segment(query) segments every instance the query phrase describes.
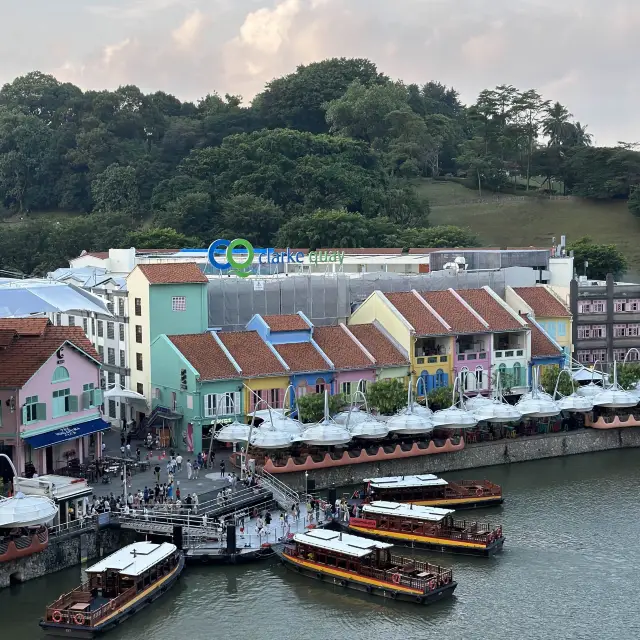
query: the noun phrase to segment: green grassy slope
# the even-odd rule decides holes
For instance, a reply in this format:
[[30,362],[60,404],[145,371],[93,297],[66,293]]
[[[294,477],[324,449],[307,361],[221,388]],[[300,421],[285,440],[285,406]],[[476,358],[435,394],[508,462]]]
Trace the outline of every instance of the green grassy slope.
[[431,205],[431,225],[450,224],[469,228],[479,236],[483,245],[500,247],[549,246],[554,235],[558,241],[563,233],[569,242],[588,235],[598,242],[615,244],[628,258],[630,265],[629,273],[640,274],[640,220],[629,213],[626,202],[598,203],[575,198],[555,200],[541,199],[533,197],[517,198],[486,193],[486,202],[478,203],[478,193],[456,183],[422,180],[416,184],[416,189],[428,197]]

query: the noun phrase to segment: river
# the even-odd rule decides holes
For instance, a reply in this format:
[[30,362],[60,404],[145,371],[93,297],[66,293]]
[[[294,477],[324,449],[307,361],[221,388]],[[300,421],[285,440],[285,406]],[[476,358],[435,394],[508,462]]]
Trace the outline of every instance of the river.
[[[163,598],[107,636],[111,639],[194,640],[217,638],[228,640],[331,640],[341,638],[352,640],[446,640],[475,640],[636,639],[640,637],[640,451],[618,450],[449,474],[445,477],[486,477],[504,486],[505,506],[470,514],[503,525],[506,541],[503,553],[491,559],[420,553],[428,558],[453,567],[458,586],[454,599],[428,607],[388,601],[348,592],[294,575],[275,562],[234,567],[188,567],[179,583]],[[79,567],[0,591],[0,616],[3,640],[40,640],[45,637],[36,625],[47,603],[77,585],[82,575]]]

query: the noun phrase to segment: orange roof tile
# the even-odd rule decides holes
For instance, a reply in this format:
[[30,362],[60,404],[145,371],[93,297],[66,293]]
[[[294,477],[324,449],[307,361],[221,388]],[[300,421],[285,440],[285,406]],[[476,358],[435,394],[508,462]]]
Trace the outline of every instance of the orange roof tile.
[[314,329],[313,337],[318,345],[332,362],[337,369],[356,369],[373,367],[374,363],[369,359],[363,350],[352,337],[342,326],[319,326]]
[[288,374],[285,368],[256,331],[222,331],[217,334],[241,369],[244,376],[249,377],[284,375]]
[[432,307],[451,327],[452,333],[472,333],[487,332],[488,328],[482,324],[478,318],[458,299],[449,290],[443,291],[423,291],[419,293]]
[[412,325],[415,330],[417,335],[442,335],[450,332],[427,308],[413,292],[397,292],[395,293],[385,293],[386,298],[391,302],[403,317]]
[[533,312],[536,317],[570,317],[571,315],[568,309],[544,286],[538,287],[514,287],[513,290],[524,300],[526,304],[530,306]]
[[490,326],[484,331],[504,331],[524,329],[517,319],[513,316],[497,301],[484,289],[467,289],[456,291]]
[[199,373],[201,380],[231,379],[241,377],[241,376],[213,336],[209,332],[200,334],[171,335],[167,337]]
[[375,324],[371,323],[370,324],[350,325],[349,329],[357,339],[358,339],[374,358],[377,366],[399,366],[408,364],[408,360],[405,355],[401,352]]
[[168,284],[191,283],[207,283],[208,281],[205,275],[201,272],[196,263],[189,262],[183,263],[174,263],[148,264],[140,264],[138,267],[146,277],[150,284]]
[[[14,339],[5,347],[0,349],[0,387],[22,387],[40,368],[65,342],[69,342],[100,363],[101,358],[80,327],[55,326],[43,319],[0,319],[0,329],[5,334],[12,329],[14,323]],[[39,333],[35,330],[42,326],[42,320],[46,323]]]
[[561,355],[561,350],[556,347],[548,336],[533,323],[529,322],[528,325],[531,330],[531,353],[532,357],[551,357]]
[[274,345],[275,349],[285,361],[290,368],[291,372],[303,372],[326,371],[330,369],[329,365],[311,342],[304,342],[300,343],[295,343]]
[[284,314],[282,315],[270,315],[262,316],[263,319],[269,327],[271,331],[290,331],[309,330],[310,328],[309,324],[298,314]]

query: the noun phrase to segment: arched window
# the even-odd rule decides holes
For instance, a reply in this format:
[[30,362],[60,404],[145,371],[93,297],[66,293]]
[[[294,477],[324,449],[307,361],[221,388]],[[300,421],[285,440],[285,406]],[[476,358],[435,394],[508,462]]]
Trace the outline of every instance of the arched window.
[[447,386],[447,382],[446,375],[442,369],[438,369],[436,372],[435,377],[435,388],[439,388],[442,387]]
[[324,379],[322,378],[318,378],[315,383],[316,389],[316,393],[324,393],[326,384]]
[[468,368],[465,367],[460,370],[460,380],[461,386],[464,391],[469,391],[471,387],[471,379]]
[[52,383],[56,383],[66,381],[70,379],[69,373],[66,367],[62,366],[58,366],[55,370],[52,377]]
[[520,386],[524,386],[523,374],[522,365],[516,362],[513,367],[514,379],[514,386],[518,387]]
[[484,388],[484,371],[482,366],[477,366],[475,371],[476,385],[476,389],[480,390]]

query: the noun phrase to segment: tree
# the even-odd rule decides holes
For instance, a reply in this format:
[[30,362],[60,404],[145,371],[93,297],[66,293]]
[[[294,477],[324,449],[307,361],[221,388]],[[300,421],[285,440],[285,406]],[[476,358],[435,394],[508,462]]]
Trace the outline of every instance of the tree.
[[542,121],[542,133],[549,138],[548,143],[549,146],[558,146],[564,144],[567,140],[570,130],[571,125],[569,121],[572,115],[566,108],[557,101],[552,105],[547,107],[544,118]]
[[126,241],[126,245],[132,247],[150,249],[179,249],[199,246],[199,241],[195,238],[190,238],[172,228],[166,228],[152,227],[147,229],[135,231],[129,234]]
[[558,392],[564,396],[568,396],[572,394],[574,389],[570,376],[570,374],[564,373],[561,374],[560,368],[556,365],[548,365],[543,367],[540,382],[544,391],[553,396],[556,386],[557,381],[558,383]]
[[592,279],[605,280],[608,273],[613,274],[614,278],[619,278],[626,271],[628,264],[624,255],[618,249],[615,245],[601,244],[596,244],[590,237],[584,237],[569,245],[567,249],[574,252],[574,263],[578,272],[582,273],[583,265],[588,262],[586,272],[588,277]]
[[441,387],[431,390],[427,395],[427,400],[430,408],[435,411],[451,407],[453,403],[453,388],[450,386],[446,387]]
[[92,183],[91,190],[95,205],[95,210],[103,212],[125,212],[132,216],[140,214],[140,198],[135,169],[131,166],[125,167],[115,163],[106,168]]
[[629,211],[636,217],[640,217],[640,187],[635,187],[631,192],[629,197],[628,204]]
[[638,382],[640,382],[640,363],[634,362],[628,362],[624,364],[620,364],[617,368],[617,382],[624,390],[636,390]]
[[371,407],[377,409],[378,413],[384,415],[390,415],[395,413],[407,405],[407,389],[403,380],[397,379],[391,379],[389,380],[382,380],[372,384],[367,385],[366,395],[368,404]]
[[[313,423],[318,422],[324,418],[324,393],[316,393],[303,396],[297,399],[298,408],[300,413],[299,420],[305,423]],[[329,395],[329,412],[332,415],[342,410],[346,404],[346,400],[341,393],[336,395]]]
[[218,221],[220,226],[219,237],[242,237],[256,246],[268,247],[273,246],[276,235],[284,221],[284,212],[272,201],[256,196],[248,194],[241,194],[220,201],[220,215]]
[[421,247],[426,248],[454,248],[475,247],[480,246],[479,238],[471,230],[451,225],[443,225],[427,228],[429,229],[407,229],[402,235],[403,248]]
[[497,191],[506,184],[507,180],[505,169],[503,164],[498,157],[489,152],[485,152],[486,143],[482,138],[477,137],[466,141],[461,145],[460,154],[456,157],[456,161],[460,167],[465,168],[470,176],[477,181],[479,195],[482,196],[482,185]]

